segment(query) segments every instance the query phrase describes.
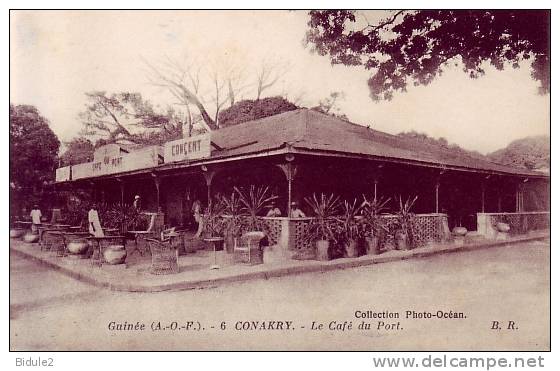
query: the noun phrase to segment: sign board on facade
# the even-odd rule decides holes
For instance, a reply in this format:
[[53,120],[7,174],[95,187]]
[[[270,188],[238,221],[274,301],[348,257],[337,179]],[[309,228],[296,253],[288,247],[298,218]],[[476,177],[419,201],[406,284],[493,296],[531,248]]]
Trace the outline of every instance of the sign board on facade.
[[89,163],[84,163],[76,165],[72,165],[72,180],[80,179],[90,177],[92,176],[92,162],[87,162]]
[[187,137],[166,143],[164,149],[165,163],[188,160],[192,160],[210,157],[211,153],[211,136],[209,132],[205,134],[189,137]]
[[161,146],[152,146],[129,152],[124,151],[117,145],[109,145],[102,147],[103,151],[97,152],[94,156],[94,160],[92,164],[92,176],[106,175],[146,168],[158,166],[162,161],[160,162],[163,150]]
[[94,161],[77,165],[73,165],[70,173],[70,169],[60,168],[56,170],[56,181],[70,180],[70,174],[72,180],[111,174],[153,167],[157,166],[163,162],[163,148],[160,146],[152,146],[143,148],[129,153],[121,150],[119,145],[109,145],[102,147],[101,151],[98,150],[94,155]]
[[70,180],[71,171],[70,170],[71,167],[70,166],[66,166],[66,167],[57,168],[56,170],[56,174],[55,178],[56,182],[59,182],[66,181]]

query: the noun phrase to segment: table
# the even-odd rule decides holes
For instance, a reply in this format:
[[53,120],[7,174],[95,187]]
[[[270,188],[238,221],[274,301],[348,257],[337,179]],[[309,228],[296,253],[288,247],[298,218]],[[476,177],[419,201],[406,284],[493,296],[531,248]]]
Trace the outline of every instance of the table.
[[138,251],[138,252],[142,257],[147,250],[149,253],[149,249],[145,249],[145,251],[141,251],[143,250],[139,248],[138,239],[141,235],[145,238],[151,237],[155,236],[155,232],[147,231],[138,231],[130,230],[132,231],[127,231],[128,234],[133,235],[134,243],[134,247],[130,253],[131,256],[133,252]]
[[220,267],[221,266],[217,265],[216,256],[216,248],[218,244],[218,243],[222,242],[223,244],[224,238],[222,237],[210,237],[208,238],[204,238],[203,240],[207,242],[212,242],[213,244],[213,250],[214,260],[214,264],[210,266],[210,269],[220,269]]
[[50,243],[45,238],[52,232],[57,232],[69,230],[72,226],[65,224],[43,224],[38,227],[39,243],[41,250],[45,249],[46,250],[50,249]]
[[[94,236],[89,236],[91,237],[86,237],[87,240],[92,241],[95,246],[93,246],[92,256],[92,260],[97,261],[103,261],[103,253],[101,245],[105,241],[114,240],[121,241],[122,245],[126,247],[126,236],[102,236],[98,237]],[[97,257],[95,253],[97,249]]]

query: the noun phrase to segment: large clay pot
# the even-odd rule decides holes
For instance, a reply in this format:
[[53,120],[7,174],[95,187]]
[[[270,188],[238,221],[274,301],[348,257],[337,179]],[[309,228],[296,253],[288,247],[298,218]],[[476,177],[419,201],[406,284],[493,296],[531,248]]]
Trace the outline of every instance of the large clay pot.
[[468,232],[466,228],[464,227],[454,227],[452,231],[453,235],[458,236],[465,236],[467,233]]
[[38,234],[34,234],[30,232],[28,232],[28,233],[24,235],[23,240],[28,243],[35,243],[39,241],[39,236]]
[[11,229],[10,232],[10,238],[18,238],[22,237],[25,233],[25,230],[23,229]]
[[123,245],[110,245],[105,248],[103,254],[104,259],[107,264],[114,265],[119,264],[123,264],[127,255],[127,251]]
[[316,243],[316,251],[317,249],[316,255],[316,259],[322,261],[326,261],[330,260],[329,252],[329,248],[330,244],[328,240],[318,240]]
[[496,227],[499,232],[501,232],[505,233],[509,232],[511,228],[510,227],[507,223],[500,222],[496,224]]
[[381,253],[381,250],[379,244],[379,239],[376,235],[371,237],[366,237],[366,244],[367,254],[370,255],[376,255]]
[[353,239],[346,241],[344,245],[346,257],[351,258],[358,257],[359,253],[358,255],[357,241]]
[[88,247],[88,242],[85,240],[74,240],[70,242],[67,245],[68,252],[75,255],[79,255],[83,254],[87,251]]

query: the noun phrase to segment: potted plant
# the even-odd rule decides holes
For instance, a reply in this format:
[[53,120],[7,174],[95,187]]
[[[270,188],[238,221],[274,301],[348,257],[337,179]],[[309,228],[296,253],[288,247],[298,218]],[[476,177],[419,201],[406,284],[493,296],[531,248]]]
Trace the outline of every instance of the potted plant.
[[364,200],[361,206],[361,213],[362,215],[361,224],[366,244],[366,249],[368,254],[373,254],[375,255],[381,253],[380,243],[382,236],[387,234],[389,230],[384,224],[380,216],[383,211],[387,209],[386,205],[390,200],[389,198],[383,199],[384,198],[379,199],[375,198],[369,199],[364,195]]
[[235,187],[235,192],[239,195],[240,209],[242,216],[241,220],[242,222],[242,230],[247,233],[254,232],[267,232],[267,226],[263,219],[260,216],[270,203],[278,197],[269,193],[269,188],[265,186],[260,186],[258,187],[251,185],[248,191],[239,189],[240,188]]
[[203,215],[202,215],[204,231],[205,231],[206,237],[219,237],[223,236],[223,224],[222,217],[225,209],[225,205],[220,197],[216,197],[205,210]]
[[411,210],[418,197],[417,195],[413,198],[408,197],[404,204],[400,195],[398,201],[399,209],[396,215],[397,217],[394,230],[394,237],[397,250],[407,250],[412,246],[413,232],[413,228],[412,224],[414,215]]
[[229,197],[225,196],[222,197],[222,202],[224,206],[223,224],[224,242],[225,248],[228,253],[232,253],[234,248],[235,238],[240,237],[242,220],[241,215],[241,202],[238,193],[232,192]]
[[224,225],[223,216],[225,207],[221,197],[217,196],[208,206],[202,216],[202,219],[204,231],[204,236],[203,240],[207,242],[213,242],[215,251],[223,250],[223,237]]
[[305,198],[305,202],[310,206],[314,213],[314,217],[309,224],[304,235],[304,240],[309,244],[315,245],[316,253],[317,260],[330,260],[330,256],[331,242],[336,242],[336,221],[334,218],[339,208],[339,198],[332,194],[328,196],[322,193],[318,199],[315,193],[309,198]]
[[357,220],[360,210],[360,204],[359,206],[355,198],[352,203],[345,200],[342,204],[342,217],[337,218],[339,241],[343,243],[344,251],[346,257],[357,257],[359,254],[357,244],[361,234],[361,229]]

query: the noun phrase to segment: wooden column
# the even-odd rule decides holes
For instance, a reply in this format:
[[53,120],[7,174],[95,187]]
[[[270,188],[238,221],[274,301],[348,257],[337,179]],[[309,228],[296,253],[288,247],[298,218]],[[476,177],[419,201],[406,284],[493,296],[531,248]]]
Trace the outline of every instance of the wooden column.
[[[291,217],[292,190],[292,184],[295,177],[297,173],[298,167],[291,162],[286,163],[277,165],[283,172],[286,178],[288,187],[287,191],[288,195],[287,206],[287,217]],[[287,157],[288,161],[293,161],[293,157]]]
[[516,190],[516,212],[523,212],[524,210],[524,203],[523,194],[524,184],[527,180],[526,178],[523,182],[518,184]]
[[378,185],[381,174],[381,170],[384,166],[384,164],[377,164],[372,174],[373,178],[374,192],[374,200],[377,200],[378,196]]
[[206,166],[202,166],[203,176],[204,176],[207,188],[207,195],[208,209],[210,209],[212,205],[212,193],[211,191],[212,181],[217,172],[216,170],[209,170]]
[[[124,181],[120,178],[116,178],[116,180],[119,184],[121,197],[120,204],[122,207],[124,204],[124,188],[125,186]],[[104,192],[103,191],[102,196],[104,200],[105,196]]]
[[484,213],[485,211],[485,186],[484,182],[481,186],[481,212]]
[[440,185],[439,178],[436,182],[435,187],[435,212],[436,214],[439,213],[439,189]]
[[152,176],[156,190],[156,208],[157,212],[161,212],[160,193],[160,177],[158,177],[158,175],[154,173],[151,173]]

